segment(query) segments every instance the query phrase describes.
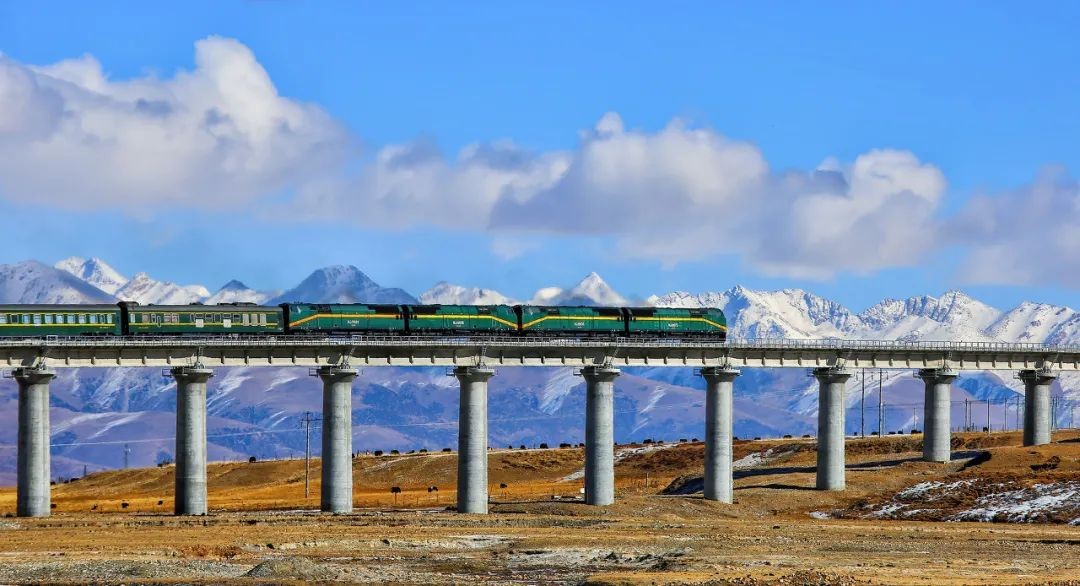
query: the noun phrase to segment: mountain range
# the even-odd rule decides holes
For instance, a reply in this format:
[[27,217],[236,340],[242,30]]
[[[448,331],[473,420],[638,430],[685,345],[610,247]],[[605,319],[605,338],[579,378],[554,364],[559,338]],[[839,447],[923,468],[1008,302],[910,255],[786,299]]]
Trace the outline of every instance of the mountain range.
[[[643,304],[677,307],[720,307],[726,312],[732,337],[765,337],[991,341],[1080,344],[1080,314],[1068,307],[1028,302],[1002,311],[958,291],[901,300],[886,299],[857,314],[836,302],[803,290],[760,291],[737,286],[709,293],[670,292],[638,300],[625,298],[594,272],[575,285],[541,288],[527,303],[607,305]],[[110,303],[126,299],[142,303],[313,302],[442,303],[514,303],[518,301],[491,289],[440,282],[416,296],[401,289],[383,287],[352,265],[319,268],[294,287],[283,291],[256,291],[234,279],[212,293],[205,286],[156,280],[144,272],[128,278],[100,259],[72,257],[50,266],[33,260],[0,266],[0,303]],[[173,382],[156,371],[137,369],[62,369],[52,385],[53,476],[79,476],[83,470],[122,467],[126,448],[130,465],[147,466],[172,457],[175,399]],[[298,421],[305,411],[320,412],[321,386],[301,368],[231,368],[217,370],[208,391],[210,459],[290,457],[302,454],[305,440]],[[354,444],[357,449],[433,449],[456,444],[457,382],[441,368],[368,368],[354,385]],[[579,442],[584,434],[584,387],[572,369],[554,368],[501,368],[490,384],[490,441],[495,445]],[[626,368],[616,385],[616,441],[701,437],[703,433],[702,381],[686,368]],[[744,437],[815,433],[817,384],[800,369],[747,369],[736,383],[735,434]],[[877,430],[879,387],[886,431],[911,429],[921,424],[922,383],[906,371],[857,372],[848,385],[848,432]],[[976,426],[986,425],[986,404],[969,409],[965,401],[991,401],[990,418],[993,427],[1016,426],[1016,399],[1023,386],[1008,373],[967,372],[953,385],[954,425],[962,425],[969,410]],[[0,484],[14,483],[17,393],[14,384],[0,385]],[[1064,373],[1054,384],[1057,424],[1071,424],[1073,406],[1080,397],[1080,376]]]

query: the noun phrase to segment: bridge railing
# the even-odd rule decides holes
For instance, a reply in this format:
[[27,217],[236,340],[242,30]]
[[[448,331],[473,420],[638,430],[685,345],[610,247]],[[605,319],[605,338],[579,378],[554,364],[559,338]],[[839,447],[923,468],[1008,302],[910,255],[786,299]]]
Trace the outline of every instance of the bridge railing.
[[746,350],[811,350],[908,352],[1063,353],[1071,354],[1080,353],[1080,345],[1056,345],[986,341],[966,342],[944,341],[863,340],[841,339],[731,338],[724,342],[690,338],[685,339],[634,337],[606,338],[536,338],[513,336],[472,337],[464,336],[406,336],[388,335],[274,336],[242,335],[184,336],[51,336],[0,338],[0,348],[62,348],[237,347],[391,346],[466,347],[472,348],[495,347],[531,347],[634,348],[696,348]]

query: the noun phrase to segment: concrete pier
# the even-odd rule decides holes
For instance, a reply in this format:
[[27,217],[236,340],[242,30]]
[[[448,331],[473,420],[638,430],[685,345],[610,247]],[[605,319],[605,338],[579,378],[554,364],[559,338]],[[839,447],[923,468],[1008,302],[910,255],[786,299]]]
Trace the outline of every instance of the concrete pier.
[[51,476],[49,398],[49,383],[55,375],[55,370],[20,368],[12,373],[18,384],[17,475],[17,490],[16,513],[18,517],[48,517],[51,511],[51,497],[50,480]]
[[484,514],[488,513],[488,416],[487,399],[488,381],[494,374],[494,370],[488,368],[467,366],[454,368],[453,374],[460,382],[460,396],[458,446],[457,491],[457,511],[461,513]]
[[207,515],[207,484],[206,477],[207,455],[206,422],[206,394],[207,382],[213,375],[212,370],[199,367],[177,367],[170,371],[177,384],[176,455],[175,500],[174,509],[175,515]]
[[585,477],[585,503],[592,505],[611,505],[614,501],[614,380],[621,374],[618,369],[608,366],[589,366],[581,369],[580,374],[585,378],[586,384]]
[[1045,370],[1020,370],[1018,377],[1025,384],[1025,403],[1023,437],[1023,446],[1032,446],[1050,443],[1051,439],[1050,387],[1056,376],[1053,371]]
[[737,369],[726,367],[710,367],[701,369],[700,374],[706,381],[705,424],[705,445],[704,498],[730,504],[733,500],[732,442],[733,430],[733,382],[740,373]]
[[321,511],[340,514],[353,512],[352,431],[352,384],[358,374],[357,369],[341,366],[320,367],[317,372],[323,384],[322,444],[321,457]]
[[839,368],[819,368],[812,371],[820,385],[819,398],[816,488],[820,490],[843,490],[845,486],[845,386],[848,379],[852,376],[852,372]]
[[923,460],[933,462],[948,462],[951,458],[951,384],[957,377],[957,373],[950,369],[923,369],[918,371],[917,376],[923,380],[925,386],[923,428]]

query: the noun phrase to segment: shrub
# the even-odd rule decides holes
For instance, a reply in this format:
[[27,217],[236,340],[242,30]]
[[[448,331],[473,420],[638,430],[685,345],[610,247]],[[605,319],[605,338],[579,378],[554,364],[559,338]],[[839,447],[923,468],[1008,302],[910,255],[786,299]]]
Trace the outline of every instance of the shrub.
[[381,456],[383,455],[383,451],[381,450],[374,450],[373,455],[376,456]]
[[540,443],[539,448],[540,449],[549,449],[549,447],[547,443]]
[[250,456],[248,460],[248,463],[256,463],[257,460],[255,456]]
[[443,453],[448,453],[452,452],[452,449],[448,447],[444,448],[442,450]]

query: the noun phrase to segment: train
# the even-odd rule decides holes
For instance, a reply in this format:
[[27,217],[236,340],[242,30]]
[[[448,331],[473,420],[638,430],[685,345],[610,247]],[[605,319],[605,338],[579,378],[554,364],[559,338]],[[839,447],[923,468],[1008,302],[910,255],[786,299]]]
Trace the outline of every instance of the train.
[[452,336],[485,335],[604,337],[642,336],[707,338],[722,341],[726,339],[727,325],[723,311],[717,308],[676,308],[508,305],[454,305],[434,304],[412,305],[350,303],[327,304],[302,302],[265,306],[249,303],[225,303],[214,305],[142,305],[131,301],[114,304],[0,305],[0,337],[80,336],[229,335],[297,335],[363,334]]

